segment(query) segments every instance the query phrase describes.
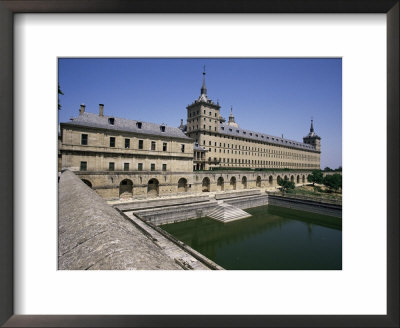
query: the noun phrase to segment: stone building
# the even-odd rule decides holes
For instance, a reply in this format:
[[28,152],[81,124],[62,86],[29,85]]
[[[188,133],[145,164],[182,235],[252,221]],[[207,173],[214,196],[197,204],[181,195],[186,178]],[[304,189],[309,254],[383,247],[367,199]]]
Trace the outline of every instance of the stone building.
[[219,167],[255,168],[298,169],[320,169],[320,137],[315,134],[312,121],[309,134],[300,142],[270,135],[241,128],[235,120],[232,109],[227,123],[220,113],[220,105],[208,98],[205,80],[205,72],[203,72],[203,82],[199,98],[187,107],[187,124],[183,128],[187,135],[193,139],[201,146],[208,150],[206,168]]
[[[187,124],[183,124],[182,119],[179,128],[153,123],[131,120],[104,115],[104,105],[100,104],[98,114],[86,112],[85,105],[81,105],[78,116],[60,125],[59,148],[59,164],[62,169],[71,169],[87,184],[99,193],[103,198],[112,199],[128,197],[142,198],[190,192],[226,191],[253,188],[275,188],[279,179],[287,178],[298,184],[306,181],[307,174],[313,169],[320,169],[320,137],[315,134],[312,121],[309,134],[303,138],[303,143],[241,128],[231,112],[227,122],[220,114],[220,105],[208,98],[204,71],[200,97],[187,107]],[[239,171],[252,168],[257,171]],[[256,172],[267,168],[269,172]],[[209,171],[216,168],[220,171]]]

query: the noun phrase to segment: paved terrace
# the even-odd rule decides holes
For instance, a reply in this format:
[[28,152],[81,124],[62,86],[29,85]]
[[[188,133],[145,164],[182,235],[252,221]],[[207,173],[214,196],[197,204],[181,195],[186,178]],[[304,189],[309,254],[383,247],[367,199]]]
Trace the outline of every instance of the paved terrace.
[[183,269],[178,263],[182,258],[186,262],[197,261],[182,250],[171,247],[177,251],[173,252],[165,239],[161,245],[154,237],[145,234],[130,220],[121,214],[117,210],[106,204],[104,200],[94,191],[88,187],[74,174],[69,171],[65,171],[60,175],[59,188],[59,247],[58,268],[62,270],[115,270],[138,269]]

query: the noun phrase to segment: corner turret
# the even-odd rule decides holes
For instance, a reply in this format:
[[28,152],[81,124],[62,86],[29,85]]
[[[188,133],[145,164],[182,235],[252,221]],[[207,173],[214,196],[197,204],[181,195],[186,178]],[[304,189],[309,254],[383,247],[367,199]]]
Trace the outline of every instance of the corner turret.
[[313,119],[311,119],[311,123],[310,130],[309,134],[307,136],[303,137],[303,142],[307,144],[309,144],[315,147],[316,150],[320,152],[320,147],[321,147],[320,143],[321,137],[317,135],[314,131],[313,123]]

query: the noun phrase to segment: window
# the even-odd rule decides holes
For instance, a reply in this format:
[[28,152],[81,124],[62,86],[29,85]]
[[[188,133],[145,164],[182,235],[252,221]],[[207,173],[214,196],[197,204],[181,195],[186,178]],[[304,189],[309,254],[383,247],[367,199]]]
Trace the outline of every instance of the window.
[[115,147],[115,137],[110,137],[110,147]]
[[151,150],[154,151],[156,150],[156,143],[157,142],[153,141],[151,143]]
[[141,129],[142,127],[142,122],[137,122],[136,125],[138,129]]
[[124,171],[129,171],[129,163],[124,163]]
[[80,164],[80,171],[87,171],[87,162],[85,161],[81,161]]
[[125,148],[130,148],[130,139],[125,139]]
[[153,163],[151,163],[151,171],[155,171],[155,164]]
[[183,144],[181,144],[181,152],[184,152],[185,150],[185,145]]
[[167,171],[167,164],[162,164],[162,171]]
[[138,171],[142,171],[143,169],[143,163],[138,163]]
[[211,146],[211,141],[209,141],[209,145]]
[[167,144],[165,141],[163,144],[163,151],[167,151]]
[[81,145],[87,145],[88,143],[88,135],[86,134],[82,134],[81,137]]
[[160,128],[161,132],[165,132],[165,126],[161,125]]
[[139,140],[138,147],[139,149],[143,149],[143,140]]
[[115,163],[113,162],[109,162],[109,171],[114,171],[115,167]]
[[110,125],[114,125],[115,121],[115,119],[113,118],[108,118],[108,122]]

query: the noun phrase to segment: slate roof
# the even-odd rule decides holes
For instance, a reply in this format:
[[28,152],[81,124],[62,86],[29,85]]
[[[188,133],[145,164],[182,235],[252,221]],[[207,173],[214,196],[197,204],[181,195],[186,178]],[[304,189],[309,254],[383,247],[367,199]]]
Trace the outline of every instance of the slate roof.
[[239,127],[238,128],[222,123],[220,125],[220,129],[219,133],[230,136],[237,137],[245,138],[255,140],[272,144],[281,145],[287,147],[291,147],[299,149],[306,150],[316,151],[315,147],[311,145],[296,141],[288,139],[278,137],[262,133],[249,130],[243,129]]
[[[154,123],[132,120],[110,116],[101,116],[92,113],[84,112],[75,118],[71,118],[71,122],[62,123],[68,125],[73,125],[97,128],[111,130],[129,132],[161,136],[191,140],[184,134],[181,129],[174,127],[164,125],[166,131],[162,132],[161,128],[162,124],[158,124]],[[114,124],[111,124],[109,119],[114,119]],[[141,123],[141,128],[139,128],[137,123]]]
[[205,151],[207,150],[203,147],[201,145],[200,147],[198,143],[194,143],[194,150],[199,151]]

